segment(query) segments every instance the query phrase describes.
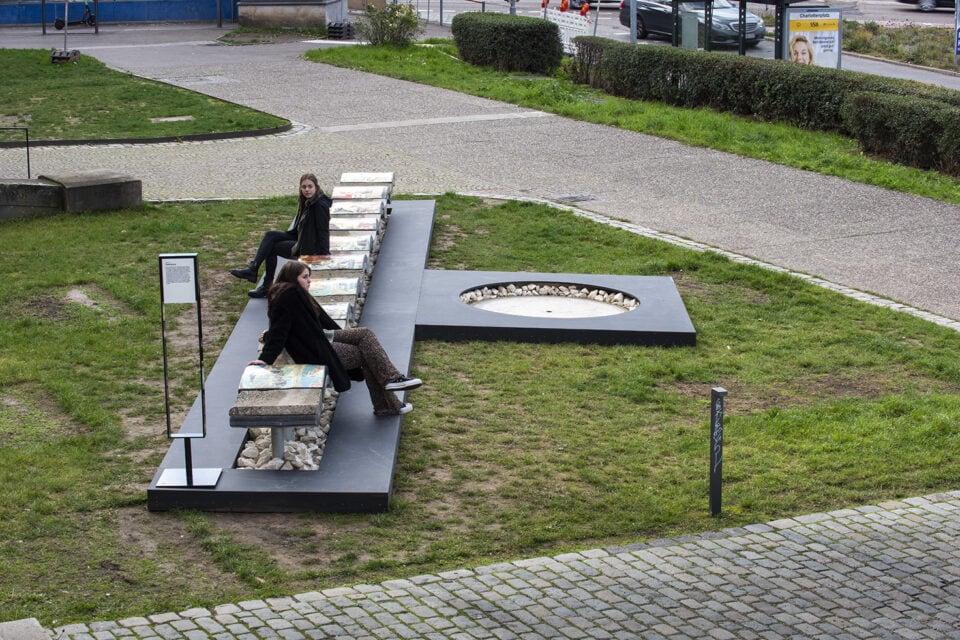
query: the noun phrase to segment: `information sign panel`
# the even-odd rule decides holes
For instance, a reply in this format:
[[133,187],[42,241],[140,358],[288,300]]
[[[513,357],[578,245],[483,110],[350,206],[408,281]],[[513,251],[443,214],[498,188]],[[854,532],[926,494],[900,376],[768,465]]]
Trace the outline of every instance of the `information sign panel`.
[[842,32],[842,11],[838,9],[821,9],[797,7],[786,9],[786,36],[783,42],[783,59],[804,64],[836,68],[841,68]]

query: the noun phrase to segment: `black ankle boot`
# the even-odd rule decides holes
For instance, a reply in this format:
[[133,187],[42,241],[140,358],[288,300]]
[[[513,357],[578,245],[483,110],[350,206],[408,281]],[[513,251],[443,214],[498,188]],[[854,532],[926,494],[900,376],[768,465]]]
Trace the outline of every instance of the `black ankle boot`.
[[248,291],[248,296],[252,298],[266,298],[270,287],[269,283],[264,282],[259,286],[252,290]]
[[239,269],[234,269],[230,270],[230,274],[238,278],[247,280],[252,283],[257,282],[257,274],[258,268],[254,263],[250,263],[247,267]]

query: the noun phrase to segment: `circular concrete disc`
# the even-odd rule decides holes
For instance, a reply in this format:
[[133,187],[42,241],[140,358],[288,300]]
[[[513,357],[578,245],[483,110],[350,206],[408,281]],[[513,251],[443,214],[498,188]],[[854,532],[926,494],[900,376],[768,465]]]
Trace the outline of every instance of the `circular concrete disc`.
[[626,312],[625,308],[615,305],[595,300],[560,296],[518,296],[514,297],[491,298],[474,302],[472,306],[488,311],[512,315],[532,317],[547,317],[570,318],[593,317],[613,315]]

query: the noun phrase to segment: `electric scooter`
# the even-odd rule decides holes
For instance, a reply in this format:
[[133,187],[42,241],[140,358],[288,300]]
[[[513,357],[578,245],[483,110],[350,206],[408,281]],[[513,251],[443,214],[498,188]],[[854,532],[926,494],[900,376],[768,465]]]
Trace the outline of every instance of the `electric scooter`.
[[96,15],[91,10],[88,1],[84,0],[84,11],[80,20],[66,22],[64,18],[56,18],[54,22],[54,27],[58,30],[63,30],[65,26],[88,26],[92,27],[96,25]]

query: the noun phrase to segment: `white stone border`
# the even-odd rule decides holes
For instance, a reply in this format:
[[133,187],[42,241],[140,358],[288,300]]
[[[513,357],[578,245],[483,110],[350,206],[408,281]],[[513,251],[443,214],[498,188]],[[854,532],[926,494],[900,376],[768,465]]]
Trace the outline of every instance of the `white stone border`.
[[495,287],[484,286],[464,292],[460,296],[461,301],[472,306],[480,301],[501,298],[536,297],[559,297],[579,299],[586,299],[622,308],[629,311],[638,307],[640,302],[631,296],[626,296],[621,292],[609,292],[603,289],[592,289],[573,283],[566,284],[552,283],[530,283],[522,285],[512,283]]

